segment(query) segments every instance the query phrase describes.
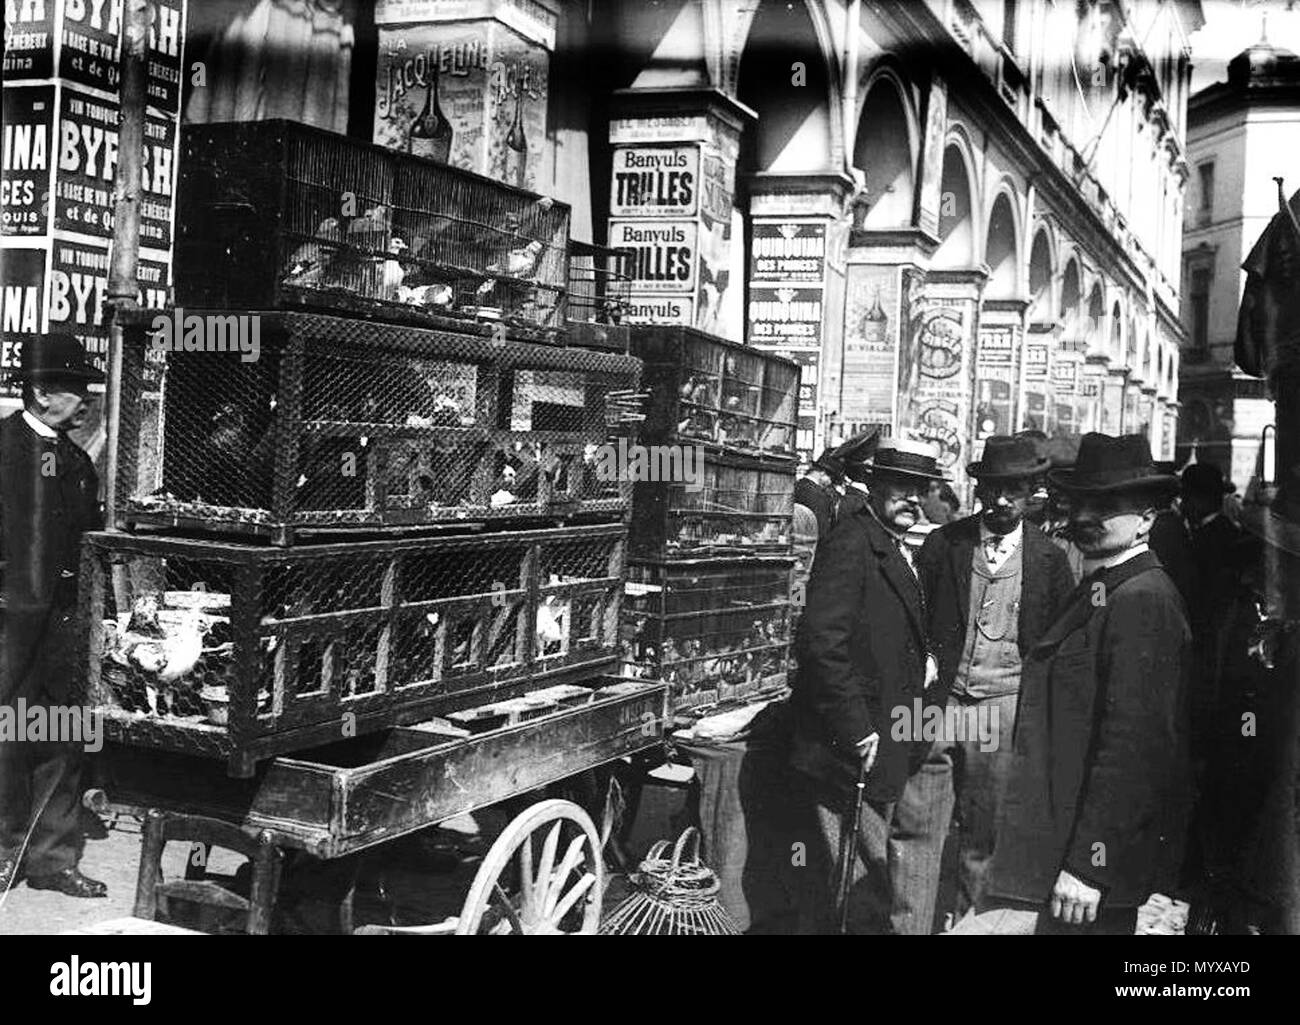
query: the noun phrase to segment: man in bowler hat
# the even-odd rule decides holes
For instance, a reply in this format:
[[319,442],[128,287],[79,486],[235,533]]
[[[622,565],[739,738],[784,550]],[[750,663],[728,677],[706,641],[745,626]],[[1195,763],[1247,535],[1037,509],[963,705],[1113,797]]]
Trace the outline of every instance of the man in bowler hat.
[[[996,818],[1011,761],[1011,741],[1024,661],[1071,594],[1076,584],[1065,555],[1041,530],[1025,523],[1026,508],[1040,478],[1052,464],[1029,437],[988,437],[980,460],[968,465],[983,511],[942,527],[929,535],[919,555],[920,576],[927,603],[927,632],[939,660],[938,686],[926,697],[934,703],[946,699],[951,711],[945,722],[990,725],[989,731],[964,728],[960,736],[942,736],[935,741],[923,771],[910,778],[903,798],[924,807],[936,848],[941,852],[955,802],[958,810],[956,911],[959,916],[979,902],[993,849]],[[932,909],[939,878],[931,878],[928,904]]]
[[1180,595],[1148,545],[1148,535],[1162,494],[1176,486],[1176,478],[1156,472],[1145,436],[1111,437],[1095,433],[1083,436],[1075,469],[1052,471],[1049,479],[1070,496],[1071,534],[1086,556],[1085,575],[1061,614],[1036,643],[1023,669],[1012,764],[1001,807],[985,893],[973,913],[958,923],[951,934],[1072,933],[1134,933],[1138,908],[1155,892],[1171,892],[1178,879],[1190,792],[1187,683],[1191,667],[1191,639]]
[[[78,340],[68,335],[48,334],[25,341],[19,373],[24,408],[0,422],[0,552],[4,561],[4,651],[0,666],[0,705],[64,706],[82,703],[84,628],[76,613],[81,535],[102,526],[97,476],[89,457],[67,437],[86,421],[88,386],[105,378],[88,360]],[[24,875],[31,888],[55,890],[78,898],[105,897],[106,885],[82,874],[78,867],[83,841],[80,823],[82,748],[66,737],[0,742],[0,893]]]
[[918,769],[929,745],[909,739],[897,740],[892,729],[896,709],[911,710],[938,676],[937,661],[929,654],[921,589],[904,535],[919,518],[920,497],[931,480],[941,480],[933,445],[887,438],[880,442],[871,465],[871,491],[859,502],[843,507],[814,564],[799,636],[800,667],[791,704],[794,727],[790,760],[816,814],[819,835],[831,860],[840,848],[840,833],[861,773],[865,771],[865,799],[858,830],[849,905],[850,932],[929,932],[913,902],[918,880],[933,870],[913,842],[915,833],[895,817],[895,807],[909,775]]

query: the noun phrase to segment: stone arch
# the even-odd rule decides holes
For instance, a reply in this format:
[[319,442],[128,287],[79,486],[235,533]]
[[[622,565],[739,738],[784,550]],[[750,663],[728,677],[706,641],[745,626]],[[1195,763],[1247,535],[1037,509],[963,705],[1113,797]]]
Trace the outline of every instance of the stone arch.
[[985,293],[986,298],[993,299],[1018,298],[1020,290],[1019,232],[1015,209],[1014,197],[1008,189],[999,189],[990,208],[985,245],[985,261],[989,268],[989,277]]
[[939,229],[940,245],[932,260],[932,266],[947,269],[975,266],[977,258],[974,200],[976,193],[971,172],[972,164],[962,136],[950,132],[944,151],[941,179]]
[[872,74],[864,89],[853,153],[853,166],[864,172],[869,206],[863,225],[870,230],[912,226],[916,184],[917,125],[904,80],[888,65],[879,68]]
[[1034,231],[1029,260],[1029,295],[1031,303],[1029,317],[1030,321],[1050,321],[1057,315],[1055,300],[1055,258],[1050,229],[1041,222]]
[[1089,353],[1104,354],[1105,348],[1104,321],[1105,315],[1105,307],[1102,290],[1100,283],[1094,282],[1088,301],[1087,311],[1086,333]]
[[[735,97],[758,114],[758,119],[742,135],[740,165],[743,171],[807,172],[824,171],[841,165],[843,144],[839,127],[839,72],[822,35],[826,25],[819,27],[817,15],[825,15],[806,2],[792,3],[762,2],[755,14],[739,54]],[[801,64],[801,85],[795,84],[796,64]]]

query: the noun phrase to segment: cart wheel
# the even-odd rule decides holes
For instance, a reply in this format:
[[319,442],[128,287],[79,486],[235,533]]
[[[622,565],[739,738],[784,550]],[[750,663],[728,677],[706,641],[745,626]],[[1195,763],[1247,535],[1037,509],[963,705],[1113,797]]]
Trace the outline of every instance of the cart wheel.
[[[533,805],[511,821],[485,856],[466,898],[455,934],[594,935],[598,930],[605,882],[605,873],[599,838],[591,818],[576,804],[563,800],[546,800]],[[542,835],[540,857],[535,857],[534,834]]]

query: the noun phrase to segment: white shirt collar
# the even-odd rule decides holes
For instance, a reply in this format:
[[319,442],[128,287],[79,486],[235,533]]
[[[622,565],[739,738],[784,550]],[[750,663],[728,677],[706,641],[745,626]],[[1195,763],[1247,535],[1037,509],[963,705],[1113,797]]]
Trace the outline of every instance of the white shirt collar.
[[1009,534],[999,535],[989,529],[981,518],[979,522],[980,539],[982,544],[991,538],[996,537],[1010,543],[1010,550],[1015,550],[1023,543],[1024,527],[1023,519]]
[[28,411],[23,409],[22,414],[23,418],[29,427],[37,434],[42,437],[53,440],[58,439],[58,432],[42,422]]
[[1143,542],[1107,558],[1100,560],[1085,560],[1084,565],[1085,575],[1102,568],[1109,568],[1120,565],[1150,550],[1149,544]]

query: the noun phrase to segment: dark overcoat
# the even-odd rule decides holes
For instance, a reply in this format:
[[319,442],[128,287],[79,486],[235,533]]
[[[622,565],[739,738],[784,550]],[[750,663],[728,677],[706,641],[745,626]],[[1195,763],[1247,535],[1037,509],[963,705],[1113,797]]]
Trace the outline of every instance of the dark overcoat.
[[829,533],[835,518],[837,504],[840,496],[833,488],[823,486],[808,477],[801,477],[795,482],[794,495],[794,502],[804,506],[812,511],[817,521],[819,538],[825,538]]
[[1148,552],[1083,579],[1060,618],[1044,634],[1025,667],[1014,735],[1014,761],[999,817],[988,887],[989,896],[1041,903],[1048,901],[1058,873],[1063,869],[1102,890],[1104,907],[1135,907],[1176,883],[1182,852],[1191,787],[1188,736],[1187,684],[1191,666],[1191,640],[1182,600],[1154,553]]
[[866,796],[876,802],[897,800],[910,773],[918,767],[929,745],[919,741],[896,741],[892,735],[894,709],[913,710],[913,700],[923,696],[926,650],[920,586],[893,539],[864,503],[843,504],[828,538],[819,544],[799,633],[799,668],[791,704],[793,716],[792,766],[817,782],[828,803],[840,802],[852,793],[860,768],[854,745],[876,731],[880,738],[877,760],[867,781]]
[[[927,634],[939,664],[939,680],[930,697],[933,701],[944,702],[954,682],[965,645],[968,624],[973,555],[980,542],[980,515],[967,517],[931,531],[918,553],[918,565],[927,603]],[[1027,523],[1023,527],[1022,586],[1017,626],[1022,665],[1049,625],[1054,621],[1076,586],[1065,553],[1038,529]]]
[[77,588],[82,534],[102,527],[97,476],[89,456],[63,435],[51,440],[37,434],[18,411],[0,422],[0,556],[4,561],[4,653],[0,665],[0,703],[8,704],[23,696],[29,703],[63,704],[80,699],[84,637],[77,621]]

